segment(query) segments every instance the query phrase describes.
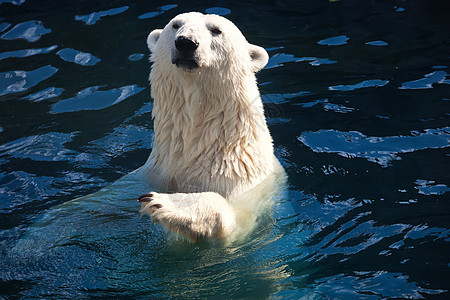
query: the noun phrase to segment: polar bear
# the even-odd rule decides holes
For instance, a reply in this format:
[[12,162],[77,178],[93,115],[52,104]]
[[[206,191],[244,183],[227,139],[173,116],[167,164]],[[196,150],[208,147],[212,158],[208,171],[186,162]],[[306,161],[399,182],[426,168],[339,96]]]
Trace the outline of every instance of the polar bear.
[[221,16],[191,12],[177,15],[162,29],[153,30],[149,35],[147,41],[153,63],[150,75],[151,92],[154,102],[152,114],[155,136],[152,151],[145,165],[138,170],[138,176],[163,193],[151,192],[138,197],[141,213],[150,215],[154,221],[161,223],[164,227],[193,241],[204,238],[227,238],[255,218],[258,202],[269,194],[280,174],[285,174],[274,153],[272,139],[265,120],[263,106],[255,77],[255,73],[264,67],[268,61],[268,54],[263,48],[249,43],[237,27],[232,22]]

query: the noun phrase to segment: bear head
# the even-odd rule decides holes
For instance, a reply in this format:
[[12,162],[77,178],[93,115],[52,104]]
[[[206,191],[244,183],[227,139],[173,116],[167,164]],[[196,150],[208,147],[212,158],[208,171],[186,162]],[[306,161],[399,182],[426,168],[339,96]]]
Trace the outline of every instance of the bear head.
[[223,71],[239,66],[239,69],[249,70],[252,72],[256,72],[263,68],[268,62],[268,54],[263,48],[249,43],[240,31],[232,22],[227,19],[217,15],[207,15],[196,12],[191,12],[178,15],[174,18],[162,29],[153,30],[149,35],[147,39],[148,46],[152,54],[151,59],[153,62],[164,63],[183,72],[193,73],[204,68],[215,69]]

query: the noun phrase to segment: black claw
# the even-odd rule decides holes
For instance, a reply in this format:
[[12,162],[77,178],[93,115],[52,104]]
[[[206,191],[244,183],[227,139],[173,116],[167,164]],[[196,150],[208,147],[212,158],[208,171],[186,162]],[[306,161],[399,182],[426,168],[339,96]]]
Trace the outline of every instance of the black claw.
[[151,193],[146,193],[148,194],[144,194],[140,196],[139,197],[137,200],[139,203],[145,202],[149,202],[153,200],[152,197],[153,199],[153,194]]
[[152,201],[154,199],[150,198],[143,198],[137,202],[142,203],[148,203]]
[[153,204],[155,205],[151,205],[151,207],[158,209],[162,208],[162,205],[160,204]]

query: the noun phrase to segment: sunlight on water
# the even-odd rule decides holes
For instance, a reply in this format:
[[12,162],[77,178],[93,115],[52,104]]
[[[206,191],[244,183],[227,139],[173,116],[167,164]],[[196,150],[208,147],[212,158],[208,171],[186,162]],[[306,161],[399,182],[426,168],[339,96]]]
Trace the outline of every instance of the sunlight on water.
[[108,16],[113,16],[122,13],[128,9],[130,7],[126,6],[116,8],[103,11],[95,12],[92,13],[87,15],[79,15],[75,16],[75,20],[85,22],[86,25],[93,25],[98,22],[101,18]]
[[444,71],[435,71],[435,72],[428,74],[425,75],[424,78],[407,82],[403,83],[401,87],[398,88],[403,89],[428,89],[433,88],[433,84],[440,83],[445,83],[449,84],[449,82],[446,77],[449,75]]
[[214,14],[224,16],[229,15],[231,12],[231,10],[227,8],[221,7],[211,7],[213,8],[209,8],[205,9],[205,12],[209,14]]
[[328,89],[331,91],[352,91],[357,89],[373,87],[381,87],[389,83],[389,81],[376,79],[374,80],[367,80],[356,84],[350,85],[344,85],[330,86]]
[[101,60],[89,53],[86,53],[72,49],[68,48],[64,48],[64,49],[59,50],[56,54],[60,56],[61,58],[62,59],[69,62],[73,62],[80,65],[87,66],[91,66],[96,64]]
[[140,19],[146,19],[155,17],[162,14],[167,11],[175,8],[179,5],[175,4],[168,4],[170,5],[165,5],[158,8],[158,11],[150,12],[143,14],[138,17]]
[[0,53],[0,60],[8,58],[12,58],[14,57],[18,58],[23,57],[28,57],[33,56],[39,54],[45,54],[50,52],[56,49],[57,47],[56,45],[45,48],[20,50]]
[[[113,2],[0,0],[0,257],[0,299],[126,298],[339,299],[447,299],[450,291],[448,254],[450,250],[448,150],[450,145],[448,13],[444,1],[367,2],[363,5],[354,1],[285,1],[220,3],[215,6],[209,1],[185,2]],[[176,14],[192,10],[223,15],[235,22],[250,42],[265,47],[271,59],[257,77],[276,154],[288,174],[288,185],[276,191],[275,202],[259,217],[252,233],[231,243],[217,241],[192,244],[140,216],[136,198],[151,188],[135,178],[134,171],[146,161],[154,138],[152,119],[153,104],[147,80],[151,66],[146,41],[149,31],[163,27]]]
[[325,58],[310,57],[306,57],[296,58],[294,55],[290,54],[278,53],[272,56],[271,56],[268,63],[265,67],[265,69],[269,69],[283,66],[285,62],[307,62],[312,66],[317,66],[329,64],[334,64],[338,62],[336,61]]
[[30,71],[14,71],[10,72],[0,73],[0,96],[5,94],[22,92],[36,85],[42,81],[54,75],[58,70],[58,69],[50,65],[49,65]]
[[120,102],[144,90],[135,85],[131,85],[106,91],[99,91],[100,86],[89,87],[79,92],[75,98],[64,99],[52,106],[52,112],[57,113],[70,112],[82,110],[95,110],[102,109]]
[[387,46],[388,44],[387,42],[383,41],[373,41],[365,43],[368,45],[375,46]]
[[393,160],[401,160],[400,153],[407,153],[424,149],[445,148],[450,146],[450,127],[440,129],[428,129],[423,133],[419,133],[412,136],[378,137],[368,137],[357,131],[349,132],[341,132],[333,130],[321,130],[317,132],[305,132],[297,139],[315,152],[336,153],[341,156],[348,158],[360,157],[379,164],[385,167]]
[[316,43],[320,45],[335,46],[343,45],[347,44],[347,43],[350,38],[345,35],[341,35],[339,36],[333,37],[322,40],[318,42]]
[[41,21],[28,21],[16,25],[11,29],[2,35],[1,38],[5,40],[24,39],[30,42],[35,42],[39,40],[42,36],[51,32],[51,30],[44,27]]
[[37,102],[56,97],[60,96],[64,91],[64,90],[65,89],[61,88],[50,87],[36,93],[23,97],[25,99],[29,99],[29,100]]
[[0,146],[0,151],[8,156],[22,159],[27,158],[36,161],[53,161],[70,160],[74,158],[69,155],[75,155],[75,152],[64,148],[64,144],[72,140],[75,134],[66,134],[55,132],[50,132],[50,133],[22,138]]

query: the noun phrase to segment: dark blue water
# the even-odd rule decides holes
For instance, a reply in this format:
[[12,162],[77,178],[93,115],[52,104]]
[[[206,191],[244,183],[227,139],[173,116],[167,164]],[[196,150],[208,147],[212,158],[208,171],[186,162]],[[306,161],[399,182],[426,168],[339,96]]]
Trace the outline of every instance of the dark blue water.
[[[450,10],[445,0],[389,1],[236,1],[161,2],[157,1],[50,1],[4,0],[0,2],[0,298],[159,297],[192,298],[270,298],[313,299],[448,298],[450,287],[450,205],[449,201],[450,91]],[[131,176],[115,182],[143,164],[151,149],[152,128],[146,38],[151,29],[161,28],[176,14],[193,10],[224,15],[236,23],[250,42],[265,47],[271,57],[268,65],[257,76],[277,154],[289,176],[289,190],[273,204],[273,221],[263,222],[244,240],[231,244],[192,244],[169,235],[147,218],[140,218],[135,198],[147,188],[136,183]],[[70,200],[96,192],[102,188],[102,192],[65,205]]]

